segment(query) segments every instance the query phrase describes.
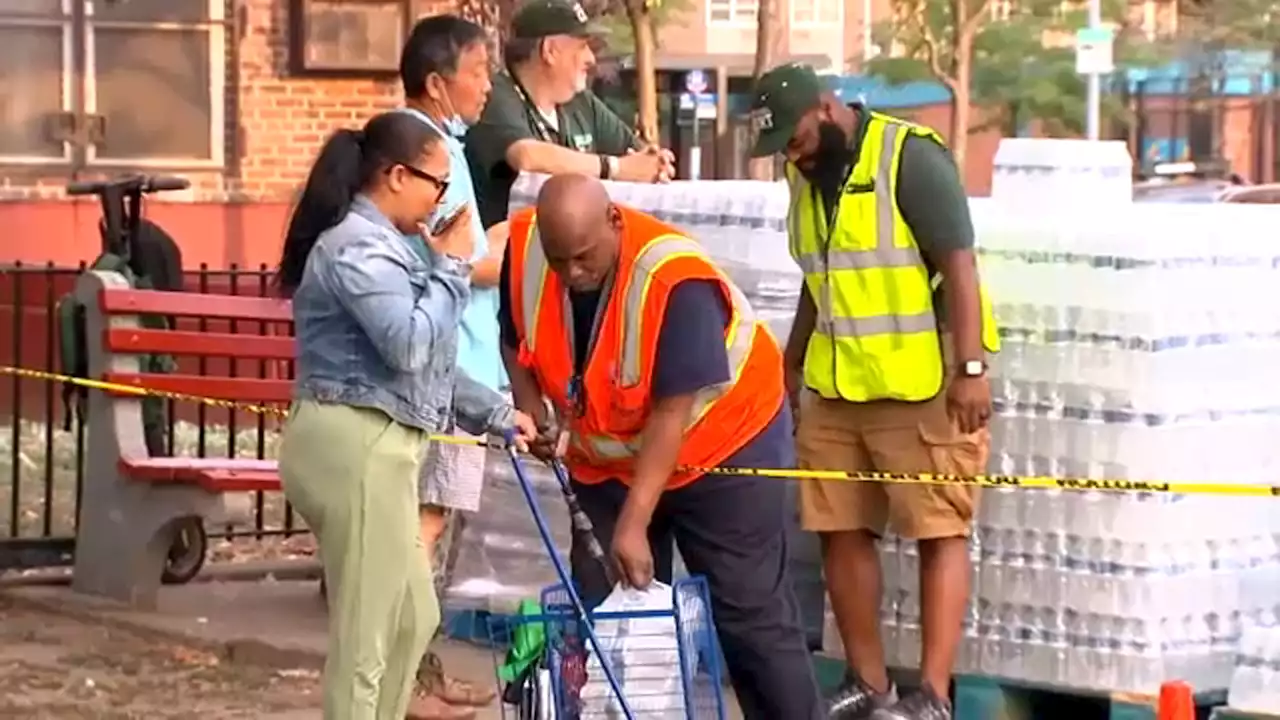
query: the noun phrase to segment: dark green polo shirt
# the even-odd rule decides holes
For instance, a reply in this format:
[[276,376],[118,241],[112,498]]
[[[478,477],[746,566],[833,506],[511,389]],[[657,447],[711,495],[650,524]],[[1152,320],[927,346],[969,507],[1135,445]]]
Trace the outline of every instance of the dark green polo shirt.
[[537,109],[525,99],[508,72],[495,73],[491,93],[480,120],[465,137],[465,147],[483,225],[486,229],[506,219],[511,189],[518,173],[506,163],[506,151],[517,141],[528,139],[552,142],[581,152],[619,156],[638,145],[634,131],[591,91],[585,91],[557,109],[558,130],[543,121]]

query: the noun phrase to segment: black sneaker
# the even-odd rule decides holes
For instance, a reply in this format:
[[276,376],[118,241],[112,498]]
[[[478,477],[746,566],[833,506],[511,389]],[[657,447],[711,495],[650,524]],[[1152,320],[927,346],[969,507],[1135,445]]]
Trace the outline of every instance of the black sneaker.
[[951,720],[952,714],[949,703],[926,686],[890,706],[874,711],[870,716],[870,720]]
[[878,693],[856,676],[849,676],[833,697],[827,701],[827,719],[832,720],[868,720],[875,710],[891,706],[898,701],[896,690],[892,684],[886,693]]

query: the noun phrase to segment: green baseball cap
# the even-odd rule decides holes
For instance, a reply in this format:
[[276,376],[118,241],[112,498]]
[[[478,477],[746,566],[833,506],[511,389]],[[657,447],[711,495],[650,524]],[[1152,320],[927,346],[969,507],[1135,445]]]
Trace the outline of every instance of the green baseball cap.
[[583,37],[605,34],[604,28],[591,20],[582,3],[565,0],[529,0],[518,9],[512,20],[512,36],[517,39],[532,40],[559,35],[567,35]]
[[757,84],[750,112],[752,122],[758,133],[756,142],[751,152],[751,157],[763,157],[781,153],[790,142],[801,118],[820,103],[822,93],[828,89],[811,66],[798,63],[790,63],[770,70],[761,77]]

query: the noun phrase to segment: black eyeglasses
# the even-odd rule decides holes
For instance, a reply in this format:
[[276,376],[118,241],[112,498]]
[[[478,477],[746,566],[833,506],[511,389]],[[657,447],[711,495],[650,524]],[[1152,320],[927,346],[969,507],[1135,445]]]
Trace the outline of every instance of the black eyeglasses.
[[439,177],[406,163],[398,164],[410,174],[417,178],[431,183],[439,189],[437,200],[443,197],[447,191],[450,181]]

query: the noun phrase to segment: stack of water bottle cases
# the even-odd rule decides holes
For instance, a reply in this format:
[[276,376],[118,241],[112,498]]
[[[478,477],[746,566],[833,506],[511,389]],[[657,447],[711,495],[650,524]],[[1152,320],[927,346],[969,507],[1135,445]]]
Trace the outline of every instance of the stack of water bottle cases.
[[[1003,336],[1003,350],[993,361],[991,375],[996,403],[991,471],[1002,474],[1170,482],[1280,485],[1280,303],[1275,300],[1280,281],[1280,209],[1261,206],[1133,204],[1130,157],[1121,145],[1072,141],[1006,141],[997,158],[991,198],[972,202],[984,281],[990,289]],[[988,490],[971,544],[974,589],[958,671],[1071,689],[1152,692],[1166,679],[1186,679],[1200,689],[1231,689],[1233,704],[1280,712],[1280,630],[1275,630],[1280,609],[1280,500],[1160,493]],[[655,214],[691,232],[726,269],[782,339],[789,328],[802,278],[786,249],[787,192],[784,183],[724,182],[609,186],[615,199]],[[913,543],[891,537],[883,543],[885,642],[891,666],[918,667],[920,638],[917,551]],[[537,587],[503,586],[499,579],[540,564],[535,537],[513,537],[509,524],[481,536],[489,549],[511,561],[485,563],[484,593],[527,598]],[[530,203],[542,179],[523,177],[513,193],[513,207]]]
[[[1280,357],[1280,305],[1273,300],[1280,275],[1276,209],[1261,206],[1132,204],[1129,159],[1122,147],[1068,141],[1006,144],[998,158],[992,199],[973,203],[984,280],[991,288],[1005,344],[991,371],[996,404],[991,471],[1002,474],[1123,480],[1271,485],[1280,480],[1280,384],[1274,380]],[[1275,625],[1280,601],[1279,501],[1207,495],[997,490],[986,492],[971,550],[976,573],[959,671],[1070,688],[1152,693],[1163,680],[1184,679],[1202,690],[1227,688],[1270,697],[1270,709],[1278,709],[1279,676],[1249,670],[1280,663],[1280,642],[1258,642],[1247,659],[1241,655],[1241,637]],[[890,543],[884,551],[895,589],[884,603],[885,623],[897,665],[916,666],[919,636],[916,550],[907,542]]]

